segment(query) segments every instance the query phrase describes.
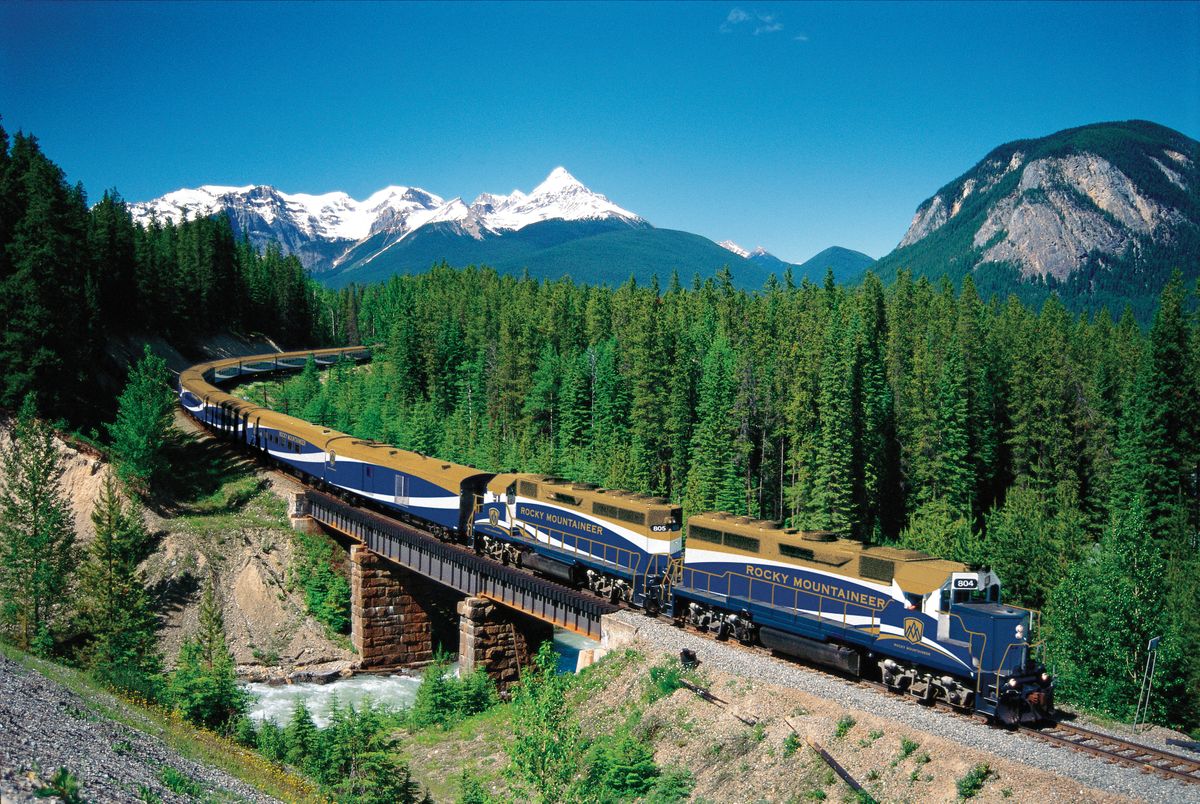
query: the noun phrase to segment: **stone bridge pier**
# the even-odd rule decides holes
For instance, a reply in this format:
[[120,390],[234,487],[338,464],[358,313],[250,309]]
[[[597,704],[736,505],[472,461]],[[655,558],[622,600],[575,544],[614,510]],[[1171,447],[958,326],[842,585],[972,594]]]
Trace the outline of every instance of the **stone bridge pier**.
[[351,587],[351,641],[358,654],[362,671],[418,667],[432,662],[436,646],[449,647],[453,645],[454,620],[453,607],[459,595],[378,555],[361,545],[354,544],[350,551]]
[[542,642],[553,639],[553,625],[480,597],[469,597],[458,603],[459,625],[459,651],[460,673],[467,674],[478,668],[485,670],[502,693],[519,680],[520,669],[531,662]]

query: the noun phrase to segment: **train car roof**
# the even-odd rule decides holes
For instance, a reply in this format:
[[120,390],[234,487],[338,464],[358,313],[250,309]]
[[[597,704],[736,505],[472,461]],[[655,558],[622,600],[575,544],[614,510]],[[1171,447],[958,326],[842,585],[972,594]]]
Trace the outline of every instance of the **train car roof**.
[[511,483],[519,481],[538,484],[539,494],[544,490],[552,494],[564,494],[583,502],[600,502],[622,507],[647,511],[658,511],[669,512],[681,507],[661,497],[657,497],[625,491],[602,488],[595,484],[575,482],[558,477],[532,473],[507,473],[494,476],[487,487],[494,493],[503,493]]
[[[311,356],[318,359],[342,356],[359,356],[370,351],[360,346],[354,347],[277,353],[219,360],[195,365],[180,373],[180,383],[182,387],[211,404],[222,405],[263,425],[286,431],[328,452],[332,450],[337,457],[363,461],[412,474],[426,479],[460,484],[469,478],[492,475],[475,468],[465,466],[367,439],[361,439],[267,408],[233,395],[215,385],[211,380],[219,378],[222,370],[260,365],[278,365],[278,361],[305,361]],[[239,376],[254,376],[232,372],[224,379],[233,379]]]
[[[839,537],[827,531],[803,531],[782,527],[777,522],[736,516],[725,512],[707,512],[691,516],[688,521],[688,546],[745,556],[758,556],[820,569],[850,578],[888,585],[894,580],[906,592],[925,595],[941,587],[953,572],[967,571],[966,564],[942,559],[917,551],[884,546],[865,546],[861,541]],[[720,544],[707,540],[692,539],[695,526],[735,536],[731,545],[724,537]],[[757,540],[757,549],[751,549],[753,545],[735,537]]]

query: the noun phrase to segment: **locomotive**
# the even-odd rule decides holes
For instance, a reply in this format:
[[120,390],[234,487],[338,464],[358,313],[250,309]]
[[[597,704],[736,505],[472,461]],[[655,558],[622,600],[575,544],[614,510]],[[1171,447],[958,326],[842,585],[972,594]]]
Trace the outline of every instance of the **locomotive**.
[[340,359],[367,360],[370,350],[354,347],[220,360],[195,366],[180,373],[180,404],[194,419],[322,488],[387,513],[444,539],[460,542],[501,563],[517,565],[653,614],[668,613],[676,622],[860,676],[878,677],[890,690],[979,712],[1007,725],[1048,720],[1054,709],[1054,681],[1034,658],[1030,635],[1038,613],[1002,602],[1000,581],[993,572],[894,547],[870,546],[826,532],[804,532],[767,521],[713,511],[691,516],[684,529],[681,509],[664,499],[529,473],[490,473],[331,430],[235,397],[218,387],[250,377],[299,371],[310,357],[325,366]]

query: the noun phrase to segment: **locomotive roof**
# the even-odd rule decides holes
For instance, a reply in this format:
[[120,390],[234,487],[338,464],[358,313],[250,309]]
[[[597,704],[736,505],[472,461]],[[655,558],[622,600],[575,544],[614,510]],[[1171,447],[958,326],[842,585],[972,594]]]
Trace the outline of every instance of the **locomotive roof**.
[[[839,537],[827,531],[804,531],[781,527],[778,522],[736,516],[725,512],[707,512],[691,516],[688,521],[688,546],[745,556],[756,556],[819,569],[852,578],[888,585],[894,580],[906,592],[925,595],[939,588],[953,572],[967,572],[966,564],[941,559],[918,551],[885,546],[865,546],[861,541]],[[711,540],[714,533],[735,535],[733,540],[722,538],[720,544]],[[707,528],[706,539],[694,538],[694,528]]]
[[556,493],[570,496],[581,501],[610,503],[621,507],[640,510],[669,512],[680,507],[663,498],[626,491],[602,488],[594,484],[575,482],[558,477],[532,473],[506,473],[497,475],[489,482],[488,489],[494,493],[503,493],[509,485],[517,481],[538,484],[538,497],[549,496]]
[[218,360],[192,366],[180,373],[181,386],[210,404],[223,405],[241,415],[248,414],[250,423],[257,421],[264,426],[280,429],[312,444],[327,452],[332,450],[337,458],[350,458],[402,471],[434,482],[455,484],[457,488],[468,478],[491,474],[475,469],[367,439],[361,439],[261,406],[228,393],[212,383],[209,378],[217,376],[221,370],[252,364],[276,364],[280,360],[306,360],[310,356],[317,358],[361,354],[367,350],[363,347],[351,347],[295,352],[288,352]]

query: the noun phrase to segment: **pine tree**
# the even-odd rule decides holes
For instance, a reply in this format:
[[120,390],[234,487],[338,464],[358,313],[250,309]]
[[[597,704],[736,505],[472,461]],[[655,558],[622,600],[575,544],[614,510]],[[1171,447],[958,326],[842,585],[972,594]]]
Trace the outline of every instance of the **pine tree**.
[[732,445],[734,428],[732,410],[734,357],[725,335],[718,335],[709,347],[703,361],[698,393],[697,420],[690,447],[690,464],[683,504],[685,516],[713,509],[745,514],[745,499]]
[[3,456],[3,486],[0,490],[0,628],[18,647],[44,654],[49,653],[71,592],[78,560],[74,547],[75,535],[70,508],[60,483],[64,467],[49,426],[36,418],[33,395],[27,395],[21,406],[10,447]]
[[92,672],[103,681],[118,687],[155,697],[157,680],[162,667],[156,640],[157,622],[139,565],[147,547],[148,539],[140,512],[134,503],[123,504],[113,475],[106,475],[92,517],[96,534],[88,549],[88,558],[80,570],[80,603],[82,623],[91,640],[87,656]]
[[108,427],[113,444],[117,473],[130,488],[145,493],[164,470],[164,447],[171,424],[175,398],[168,383],[168,374],[165,361],[153,353],[147,343],[140,359],[131,370],[127,383],[118,400],[117,420]]
[[175,706],[186,719],[195,724],[214,730],[227,730],[236,724],[237,719],[244,714],[247,702],[247,694],[237,683],[235,663],[226,643],[223,619],[215,591],[215,578],[210,575],[201,600],[199,610],[199,625],[196,634],[184,640],[180,650],[176,668],[169,682],[169,695]]
[[318,730],[306,705],[303,700],[297,699],[290,718],[283,735],[286,746],[286,761],[295,767],[307,770],[316,759],[319,746]]
[[809,505],[809,526],[849,536],[852,529],[854,477],[853,456],[854,452],[853,435],[855,425],[853,403],[854,371],[851,343],[840,311],[835,311],[826,335],[821,367],[819,404],[820,436],[813,498]]

